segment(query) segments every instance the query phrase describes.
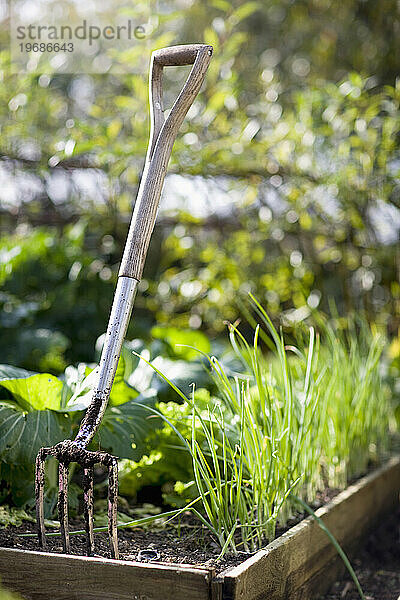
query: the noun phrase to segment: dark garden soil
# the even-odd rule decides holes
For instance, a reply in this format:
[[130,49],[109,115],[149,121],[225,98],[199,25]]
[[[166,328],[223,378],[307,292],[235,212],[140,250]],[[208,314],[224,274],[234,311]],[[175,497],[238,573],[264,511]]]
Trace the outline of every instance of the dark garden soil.
[[[119,529],[118,536],[120,560],[129,560],[145,562],[154,562],[189,564],[199,566],[214,566],[217,562],[217,558],[220,551],[219,547],[207,530],[200,527],[188,518],[181,524],[180,531],[175,527],[169,527],[154,529]],[[19,537],[21,533],[35,532],[35,524],[27,523],[18,527],[10,526],[0,531],[0,547],[10,547],[29,550],[40,551],[36,537],[30,538]],[[110,558],[108,539],[107,533],[95,533],[95,548],[96,556]],[[72,535],[71,540],[71,553],[77,555],[86,555],[85,535]],[[238,564],[250,555],[244,553],[237,556],[228,556],[218,563],[220,568]],[[52,552],[62,553],[60,537],[47,537],[48,546],[47,551]],[[83,528],[83,521],[71,521],[71,531]]]
[[[120,559],[147,562],[177,563],[200,566],[215,567],[217,573],[241,563],[253,554],[242,551],[237,555],[226,554],[222,559],[217,560],[220,552],[220,547],[210,533],[189,515],[182,519],[179,529],[177,524],[165,527],[153,528],[120,529],[118,534]],[[10,547],[36,551],[40,550],[36,537],[20,537],[24,533],[35,533],[36,529],[34,523],[23,523],[20,527],[9,526],[0,530],[0,547]],[[101,557],[110,558],[107,533],[96,533],[95,538],[95,551],[97,556]],[[86,555],[85,535],[71,535],[71,553],[77,555]],[[336,490],[328,490],[319,495],[315,504],[315,508],[330,501],[339,492]],[[60,537],[47,536],[48,551],[62,553]],[[276,537],[300,521],[305,516],[300,513],[290,520],[286,528],[277,528]],[[71,531],[83,529],[83,521],[70,519],[70,526]],[[52,532],[48,527],[47,532]]]
[[[400,509],[386,520],[370,535],[362,549],[351,560],[367,600],[399,600],[400,596]],[[359,600],[359,596],[349,576],[344,576],[341,580],[335,583],[331,591],[323,600]]]

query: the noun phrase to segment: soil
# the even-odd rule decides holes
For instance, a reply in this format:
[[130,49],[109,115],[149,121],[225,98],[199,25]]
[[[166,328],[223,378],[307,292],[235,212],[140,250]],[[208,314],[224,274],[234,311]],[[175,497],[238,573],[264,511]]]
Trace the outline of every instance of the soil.
[[[367,600],[399,600],[400,596],[400,509],[387,519],[370,535],[362,549],[350,560],[356,573]],[[323,600],[359,600],[359,596],[351,577],[347,575],[335,583],[331,591]]]
[[[177,563],[211,567],[216,566],[220,548],[208,531],[204,529],[187,517],[181,525],[180,531],[175,527],[159,528],[155,530],[137,528],[133,529],[119,529],[118,534],[119,559],[147,562]],[[35,533],[35,525],[31,523],[25,523],[18,527],[10,526],[0,531],[0,547],[11,547],[21,549],[40,551],[36,537],[29,538],[19,537],[23,533]],[[95,556],[110,558],[108,537],[107,533],[95,533]],[[78,555],[86,555],[86,540],[85,535],[71,535],[71,554]],[[236,556],[228,555],[217,564],[220,569],[238,564],[251,555],[244,552]],[[51,537],[47,536],[48,552],[63,553],[60,537]],[[70,531],[81,529],[85,526],[82,521],[70,521]]]
[[[240,551],[238,555],[227,554],[219,561],[220,547],[210,532],[189,514],[182,519],[180,526],[176,524],[165,527],[151,528],[119,529],[118,536],[120,560],[129,560],[145,562],[155,562],[183,564],[214,568],[217,573],[239,564],[250,557],[252,553]],[[20,527],[9,526],[0,530],[0,547],[10,547],[29,550],[40,551],[37,539],[35,524],[24,522]],[[108,538],[107,533],[95,533],[95,548],[96,556],[110,558]],[[77,555],[86,555],[86,540],[85,535],[71,535],[71,553]],[[326,490],[317,496],[314,509],[328,502],[337,494],[339,490]],[[48,547],[46,551],[58,553],[63,553],[60,537],[47,536]],[[305,516],[299,513],[290,520],[285,528],[278,527],[276,531],[276,537],[300,521]],[[70,531],[84,529],[83,521],[70,519]],[[20,537],[24,533],[34,533],[35,537]],[[47,533],[52,531],[48,528]]]

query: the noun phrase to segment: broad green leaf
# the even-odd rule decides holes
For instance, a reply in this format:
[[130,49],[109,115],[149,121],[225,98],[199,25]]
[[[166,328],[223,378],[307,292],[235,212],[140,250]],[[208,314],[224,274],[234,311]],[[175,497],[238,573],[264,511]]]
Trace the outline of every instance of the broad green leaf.
[[175,355],[185,360],[194,360],[199,358],[200,352],[209,353],[211,349],[209,340],[205,334],[199,331],[195,331],[190,329],[185,330],[172,327],[161,327],[157,326],[152,328],[151,335],[155,338],[163,340],[169,344],[174,354]]
[[4,364],[0,364],[0,381],[4,380],[15,379],[20,379],[32,376],[35,373],[10,365]]
[[116,406],[109,406],[106,411],[99,431],[95,438],[94,445],[100,444],[101,448],[121,458],[128,458],[136,461],[140,459],[146,449],[145,441],[151,431],[154,430],[159,422],[143,405],[154,406],[157,398],[154,390],[150,390],[148,394],[141,394],[135,399],[123,404]]
[[[211,381],[209,374],[203,364],[198,362],[193,362],[189,363],[183,360],[172,360],[159,356],[151,363],[186,394],[190,394],[191,385],[195,384],[196,388],[210,385]],[[155,374],[152,381],[152,385],[157,391],[159,401],[166,402],[177,399],[176,395],[169,385],[156,374]]]
[[13,463],[7,463],[0,459],[0,479],[3,483],[2,490],[2,494],[0,498],[0,503],[6,500],[10,500],[13,506],[20,507],[24,506],[29,502],[32,506],[35,497],[34,490],[34,464],[32,463],[22,465]]
[[12,402],[0,401],[0,459],[8,463],[25,464],[34,463],[38,450],[43,446],[51,446],[71,435],[70,422],[65,415],[58,414],[49,410],[26,412]]
[[122,355],[119,360],[119,361],[110,396],[110,406],[117,406],[128,402],[138,396],[139,392],[129,385],[125,380],[125,361]]
[[0,386],[4,387],[10,392],[17,403],[24,409],[29,411],[51,409],[56,410],[60,408],[63,383],[55,376],[48,374],[35,374],[23,378],[13,379],[1,379]]
[[[84,372],[85,377],[74,384],[70,379],[69,383],[69,387],[75,387],[75,391],[69,399],[62,410],[68,412],[86,410],[92,399],[92,393],[96,384],[97,376],[97,370],[86,367]],[[116,406],[128,402],[137,396],[140,393],[136,390],[125,381],[126,366],[123,354],[119,361],[111,392],[109,402],[110,406]]]
[[80,377],[78,373],[75,373],[75,382],[71,379],[68,383],[70,389],[74,389],[73,393],[61,409],[62,411],[69,412],[81,411],[86,410],[90,403],[92,398],[92,390],[94,387],[96,379],[96,369],[91,370],[86,366],[83,373]]
[[67,408],[68,404],[72,404],[71,399],[74,395],[78,387],[85,378],[85,374],[86,366],[84,363],[80,363],[77,367],[70,365],[66,368],[64,373],[62,377],[63,385],[61,400],[60,411],[71,410]]

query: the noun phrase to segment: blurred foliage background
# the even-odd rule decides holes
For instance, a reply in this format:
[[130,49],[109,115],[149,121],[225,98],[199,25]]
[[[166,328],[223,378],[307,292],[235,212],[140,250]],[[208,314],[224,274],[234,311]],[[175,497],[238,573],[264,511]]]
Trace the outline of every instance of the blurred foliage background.
[[[148,336],[153,324],[203,330],[215,340],[224,328],[224,321],[246,316],[245,298],[251,290],[275,320],[282,319],[285,328],[305,319],[315,310],[328,311],[333,302],[340,314],[362,311],[395,339],[399,325],[400,133],[399,101],[400,9],[397,0],[345,0],[270,0],[266,1],[174,0],[167,2],[150,2],[153,28],[149,43],[152,49],[179,43],[205,42],[214,45],[214,56],[202,91],[186,119],[173,152],[158,219],[128,338]],[[149,129],[148,86],[145,74],[11,74],[7,37],[7,6],[2,3],[0,111],[0,282],[0,362],[58,374],[71,362],[95,360],[95,341],[106,326],[119,264],[145,156]],[[169,68],[165,79],[167,108],[171,105],[188,72],[185,68]],[[127,68],[144,60],[140,46],[117,57]],[[392,358],[400,360],[399,342],[392,342]]]

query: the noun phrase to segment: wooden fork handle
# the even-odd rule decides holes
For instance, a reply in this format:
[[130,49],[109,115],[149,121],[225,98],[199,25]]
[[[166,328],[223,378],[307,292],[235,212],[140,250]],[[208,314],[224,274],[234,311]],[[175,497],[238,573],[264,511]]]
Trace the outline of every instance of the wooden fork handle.
[[[129,277],[140,281],[142,274],[148,248],[155,223],[162,188],[173,145],[180,127],[202,84],[212,56],[212,47],[204,44],[194,44],[185,46],[176,46],[159,50],[153,53],[150,74],[150,89],[151,133],[144,171],[142,177],[119,273],[119,277]],[[167,118],[164,118],[162,84],[162,73],[163,67],[184,65],[193,64],[191,71]]]
[[157,50],[153,54],[153,60],[162,67],[169,66],[180,66],[193,64],[199,52],[210,50],[212,54],[212,47],[202,44],[191,44],[189,45],[181,45],[169,47]]

